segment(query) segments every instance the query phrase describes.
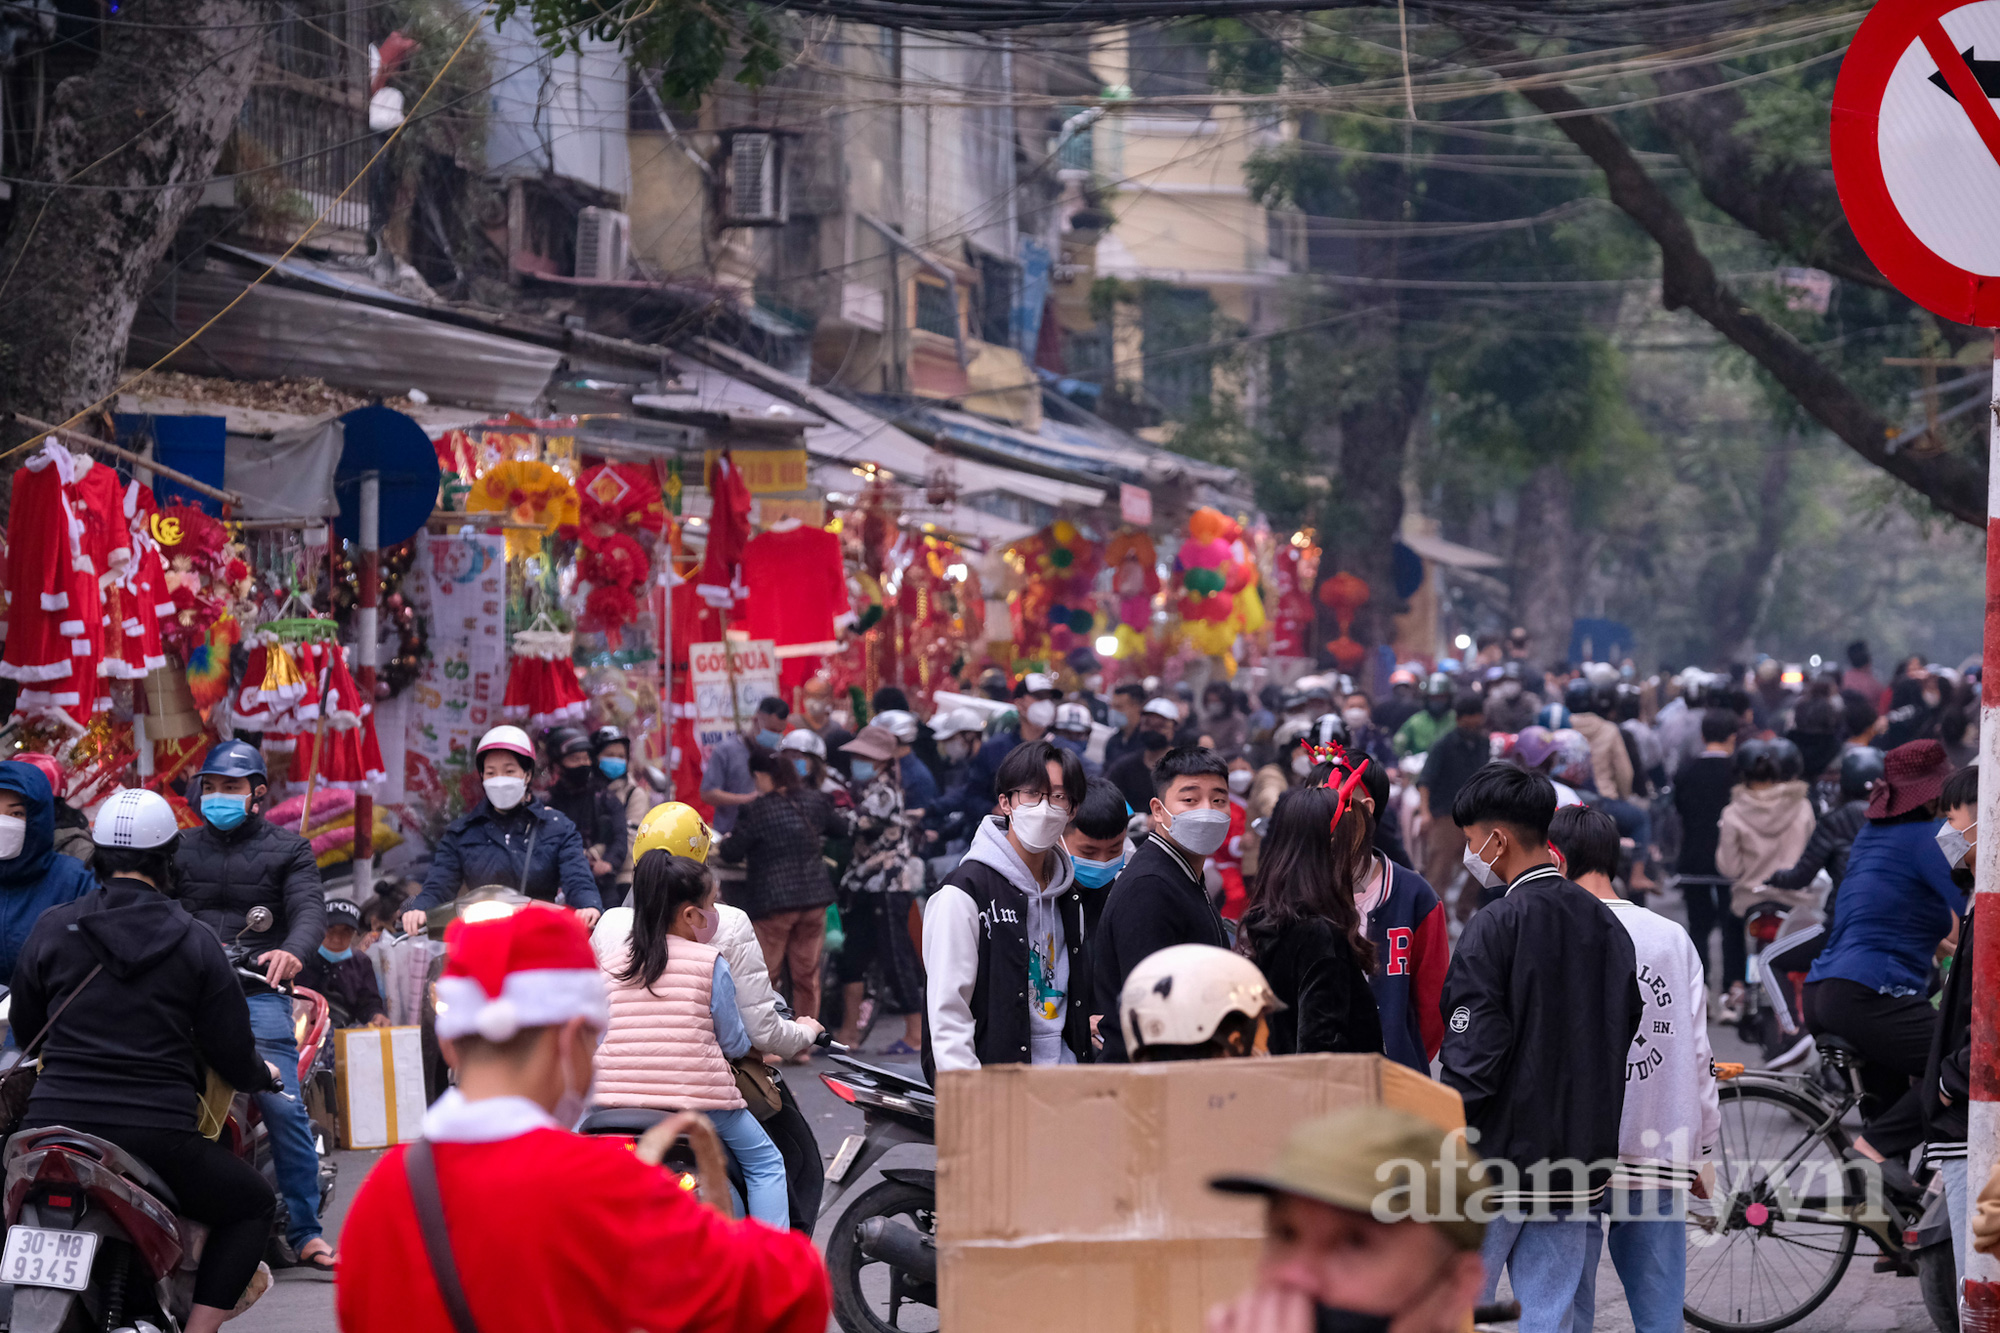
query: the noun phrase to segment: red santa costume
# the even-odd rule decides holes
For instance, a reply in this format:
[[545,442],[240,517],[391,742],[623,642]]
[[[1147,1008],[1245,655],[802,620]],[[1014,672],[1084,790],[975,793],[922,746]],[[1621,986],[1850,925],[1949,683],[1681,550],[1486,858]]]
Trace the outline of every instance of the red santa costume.
[[162,638],[163,622],[177,614],[177,608],[166,588],[164,566],[151,526],[158,509],[152,490],[135,480],[125,487],[120,510],[125,531],[126,553],[110,565],[111,580],[106,589],[106,674],[135,680],[166,665]]
[[23,463],[13,479],[9,516],[7,585],[9,602],[5,651],[0,657],[0,675],[22,682],[16,711],[23,715],[61,711],[81,727],[99,699],[97,660],[102,634],[100,597],[95,568],[84,545],[85,528],[76,511],[73,482],[78,460],[52,439]]
[[726,610],[747,596],[739,567],[743,551],[751,536],[750,513],[753,496],[729,452],[724,449],[711,469],[708,482],[712,503],[706,549],[696,584],[697,594],[711,605]]
[[838,536],[790,519],[751,539],[743,549],[740,563],[742,583],[748,591],[745,626],[751,640],[773,640],[780,663],[780,694],[790,699],[793,689],[811,678],[828,655],[840,650],[837,627],[853,620]]
[[[483,1333],[622,1333],[696,1329],[823,1333],[831,1310],[827,1271],[808,1238],[748,1221],[729,1222],[685,1192],[667,1172],[640,1162],[621,1141],[568,1134],[536,1100],[501,1095],[469,1102],[454,1088],[425,1117],[451,1248],[472,1317]],[[524,1027],[560,1025],[579,1017],[601,1027],[609,1023],[605,992],[586,933],[563,909],[532,904],[509,918],[451,925],[445,972],[437,984],[439,1037],[504,1040]],[[392,1148],[363,1184],[344,1224],[336,1293],[340,1326],[347,1333],[454,1333],[418,1228],[403,1147]]]
[[1247,829],[1247,800],[1232,790],[1228,809],[1229,825],[1225,842],[1211,858],[1223,883],[1223,900],[1219,910],[1223,917],[1231,922],[1239,920],[1247,904],[1247,892],[1242,870],[1242,839]]

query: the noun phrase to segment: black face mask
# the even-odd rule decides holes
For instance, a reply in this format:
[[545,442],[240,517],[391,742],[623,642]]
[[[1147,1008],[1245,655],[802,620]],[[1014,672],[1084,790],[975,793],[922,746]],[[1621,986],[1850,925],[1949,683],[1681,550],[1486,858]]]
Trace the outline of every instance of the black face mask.
[[1392,1321],[1392,1316],[1369,1314],[1315,1303],[1315,1333],[1385,1333]]
[[582,789],[589,781],[591,769],[586,766],[560,769],[556,783],[565,790],[574,791]]
[[1170,748],[1171,738],[1148,730],[1144,735],[1144,748],[1149,751],[1158,750],[1164,750]]
[[1443,717],[1450,709],[1451,705],[1449,700],[1434,700],[1426,701],[1426,711],[1434,717]]

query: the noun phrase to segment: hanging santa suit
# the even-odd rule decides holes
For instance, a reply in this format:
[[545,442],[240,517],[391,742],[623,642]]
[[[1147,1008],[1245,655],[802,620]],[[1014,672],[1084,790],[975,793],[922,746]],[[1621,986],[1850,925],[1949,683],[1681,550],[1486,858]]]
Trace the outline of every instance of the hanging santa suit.
[[0,655],[0,675],[22,683],[15,710],[19,716],[60,709],[81,727],[97,700],[96,654],[88,628],[102,626],[95,571],[83,546],[84,525],[75,512],[72,485],[77,460],[52,439],[24,462],[13,478],[10,506],[7,584],[9,607],[5,650]]
[[[123,514],[123,484],[114,469],[79,454],[75,460],[73,491],[75,512],[84,525],[83,546],[98,579],[100,607],[95,639],[99,681],[112,678],[137,679],[145,676],[142,647],[133,645],[134,663],[125,661],[125,617],[118,585],[134,559],[129,526]],[[108,688],[99,690],[104,706],[109,706]]]
[[750,538],[749,514],[752,498],[746,481],[726,450],[719,454],[707,480],[712,502],[706,549],[696,584],[698,594],[711,605],[726,609],[738,603],[745,594],[739,568],[742,553]]
[[672,630],[672,674],[673,698],[670,704],[673,789],[706,820],[712,819],[714,810],[699,797],[704,760],[696,735],[696,715],[690,663],[691,650],[695,644],[720,642],[723,636],[719,612],[699,595],[694,582],[672,575],[669,593]]
[[502,703],[502,716],[539,729],[583,718],[588,701],[578,682],[573,661],[573,636],[555,631],[524,630],[514,634],[507,685]]
[[387,776],[372,717],[372,701],[365,699],[347,663],[347,650],[334,645],[327,653],[327,669],[322,681],[322,709],[327,719],[327,729],[321,749],[319,780],[324,786],[351,790],[381,782]]
[[280,751],[295,750],[297,734],[316,724],[319,714],[317,679],[305,672],[293,651],[272,634],[264,633],[250,650],[243,681],[231,705],[236,729],[265,733],[265,747]]
[[793,689],[812,677],[827,656],[840,650],[837,627],[852,620],[839,537],[821,529],[796,524],[782,525],[752,538],[743,549],[740,562],[742,584],[747,591],[743,625],[752,640],[772,640],[780,663],[780,695],[790,699]]
[[106,593],[106,673],[134,680],[166,665],[162,636],[164,623],[178,613],[174,601],[166,589],[164,565],[151,526],[158,509],[151,489],[134,480],[125,486],[120,508],[129,549],[125,558],[111,567],[114,577]]

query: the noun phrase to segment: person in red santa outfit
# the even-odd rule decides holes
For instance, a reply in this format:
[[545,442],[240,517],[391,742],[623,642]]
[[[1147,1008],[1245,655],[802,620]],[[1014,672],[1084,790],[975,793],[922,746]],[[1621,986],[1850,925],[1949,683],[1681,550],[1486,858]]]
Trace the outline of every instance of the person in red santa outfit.
[[[831,1308],[825,1265],[804,1235],[724,1218],[683,1191],[673,1174],[640,1161],[622,1140],[586,1138],[567,1132],[585,1106],[596,1045],[608,1022],[607,996],[585,931],[570,912],[532,903],[509,917],[450,926],[444,974],[437,983],[437,1036],[458,1081],[425,1115],[422,1140],[389,1151],[361,1188],[347,1218],[337,1281],[338,1320],[345,1333],[448,1333],[473,1326],[485,1333],[595,1333],[691,1329],[824,1333]],[[426,1234],[413,1184],[442,1214]],[[455,1314],[445,1291],[463,1293]]]

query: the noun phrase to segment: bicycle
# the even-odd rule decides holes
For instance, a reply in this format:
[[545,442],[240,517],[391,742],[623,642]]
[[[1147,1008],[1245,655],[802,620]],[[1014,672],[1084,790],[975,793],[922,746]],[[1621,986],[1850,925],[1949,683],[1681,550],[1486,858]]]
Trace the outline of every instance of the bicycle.
[[1907,1275],[1915,1271],[1904,1230],[1916,1226],[1923,1201],[1899,1198],[1885,1189],[1880,1171],[1847,1157],[1854,1140],[1842,1121],[1861,1099],[1861,1054],[1840,1038],[1822,1035],[1817,1041],[1823,1065],[1845,1077],[1846,1087],[1837,1094],[1809,1074],[1788,1074],[1717,1064],[1722,1122],[1709,1198],[1689,1198],[1686,1217],[1688,1270],[1683,1314],[1689,1322],[1712,1333],[1770,1333],[1800,1321],[1823,1303],[1842,1279],[1863,1234],[1871,1237],[1894,1270]]

